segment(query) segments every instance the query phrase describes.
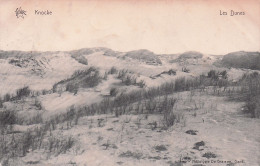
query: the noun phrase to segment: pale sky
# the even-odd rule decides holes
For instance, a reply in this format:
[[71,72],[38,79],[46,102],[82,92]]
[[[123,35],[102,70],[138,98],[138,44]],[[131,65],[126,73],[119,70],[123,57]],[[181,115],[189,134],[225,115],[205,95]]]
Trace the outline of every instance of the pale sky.
[[[61,51],[94,47],[107,47],[117,51],[127,51],[141,49],[147,49],[157,53],[180,53],[186,51],[198,51],[203,53],[216,54],[225,54],[229,52],[244,50],[247,51],[260,51],[260,0],[221,0],[216,2],[215,0],[174,0],[170,1],[158,0],[141,0],[123,1],[115,0],[109,1],[101,0],[97,1],[69,0],[59,0],[55,1],[47,0],[43,1],[37,0],[22,0],[16,1],[0,0],[0,50],[50,51]],[[15,11],[17,7],[21,7],[28,14],[23,18],[16,18]],[[35,15],[35,10],[51,10],[53,14],[49,16]],[[235,16],[230,16],[230,10],[245,12],[245,15]],[[220,10],[228,12],[228,16],[220,16]]]

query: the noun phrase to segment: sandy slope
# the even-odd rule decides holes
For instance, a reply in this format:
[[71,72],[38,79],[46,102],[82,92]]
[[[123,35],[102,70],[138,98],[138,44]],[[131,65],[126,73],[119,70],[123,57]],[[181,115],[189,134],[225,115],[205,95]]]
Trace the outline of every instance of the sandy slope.
[[7,62],[11,59],[0,59],[0,95],[3,95],[7,93],[14,93],[17,89],[25,86],[29,86],[33,90],[41,90],[46,89],[48,90],[52,88],[53,84],[72,75],[75,70],[83,69],[87,66],[79,63],[68,55],[66,54],[60,53],[58,54],[35,57],[34,61],[29,61],[28,66],[21,67],[13,65]]
[[[213,65],[216,60],[218,60],[215,56],[209,55],[205,55],[200,59],[181,59],[175,62],[170,62],[170,60],[178,58],[178,55],[158,55],[163,64],[151,65],[137,59],[134,59],[123,56],[124,53],[115,53],[115,56],[107,56],[104,51],[98,49],[92,53],[84,55],[88,62],[87,66],[80,63],[71,57],[69,53],[64,52],[45,54],[33,57],[20,57],[20,59],[25,61],[21,67],[9,63],[10,59],[16,59],[12,57],[5,59],[0,59],[0,95],[3,95],[7,93],[14,93],[19,88],[26,86],[30,86],[31,89],[36,90],[51,89],[54,83],[67,78],[72,75],[75,70],[83,70],[90,66],[98,67],[102,75],[113,66],[120,70],[127,69],[133,72],[146,82],[147,87],[157,86],[167,81],[171,81],[178,77],[187,76],[197,76],[201,74],[207,74],[208,71],[212,69],[222,71],[227,70],[231,79],[236,79],[242,75],[240,74],[246,72],[239,69],[234,69],[220,68]],[[163,75],[155,79],[149,78],[171,69],[177,71],[176,76]],[[183,67],[190,69],[190,73],[181,72]]]
[[[15,161],[12,165],[25,165],[31,163],[38,165],[112,165],[150,165],[180,165],[179,160],[186,161],[185,165],[228,165],[224,162],[244,161],[235,165],[257,166],[260,162],[260,154],[259,150],[260,144],[260,119],[252,119],[240,114],[241,103],[228,101],[227,98],[214,96],[205,93],[197,92],[193,96],[190,91],[173,94],[179,100],[174,109],[185,114],[185,118],[179,123],[167,130],[163,129],[162,115],[126,115],[118,117],[111,115],[100,115],[80,118],[79,124],[70,128],[66,128],[66,124],[61,124],[52,134],[59,137],[65,137],[72,135],[76,140],[74,147],[64,154],[56,156],[44,150],[29,152],[27,156]],[[200,59],[190,59],[184,62],[168,62],[173,58],[170,56],[161,58],[162,65],[149,65],[139,60],[120,56],[105,56],[102,50],[84,56],[88,61],[88,66],[79,63],[69,55],[64,53],[40,56],[28,61],[28,66],[20,67],[11,64],[6,60],[0,59],[0,95],[7,93],[14,93],[16,89],[27,86],[34,90],[51,89],[54,83],[69,77],[76,70],[83,70],[90,66],[96,66],[100,71],[101,75],[114,66],[118,69],[127,69],[140,80],[145,80],[147,87],[157,86],[163,83],[183,76],[192,77],[207,73],[211,69],[222,71],[227,70],[230,79],[236,80],[247,71],[240,69],[234,69],[220,68],[212,65],[218,58],[206,54]],[[83,106],[98,102],[108,95],[112,87],[116,87],[122,92],[130,92],[140,87],[134,85],[128,86],[123,85],[116,75],[109,75],[107,80],[103,80],[94,88],[79,89],[77,94],[66,92],[41,95],[36,98],[42,103],[43,110],[39,111],[33,104],[33,99],[19,103],[3,103],[7,108],[17,110],[25,116],[35,114],[42,111],[44,114],[44,118],[64,112],[72,105]],[[161,73],[170,69],[178,71],[176,75],[163,74],[155,79],[150,77]],[[208,159],[202,156],[209,151],[217,157]],[[17,126],[18,130],[25,131],[32,126]],[[190,130],[196,130],[198,135],[191,135],[184,132]],[[196,149],[192,148],[201,140],[205,144]],[[190,68],[190,73],[182,72],[183,67]],[[153,128],[153,122],[157,122],[157,127]],[[206,163],[212,161],[218,162],[216,164]]]
[[[75,165],[79,166],[90,165],[105,165],[109,166],[120,165],[141,165],[153,166],[162,165],[170,166],[179,165],[175,162],[186,161],[185,165],[212,165],[225,166],[228,164],[219,162],[229,162],[244,161],[234,165],[239,166],[257,166],[259,163],[260,132],[259,128],[260,120],[248,118],[242,115],[239,111],[242,103],[228,101],[223,97],[211,96],[204,93],[197,93],[191,96],[189,91],[174,95],[178,98],[178,102],[174,109],[185,113],[185,119],[167,130],[162,130],[162,117],[158,115],[124,115],[117,118],[111,115],[103,115],[84,117],[80,119],[79,124],[67,130],[65,124],[61,126],[53,133],[54,135],[67,136],[72,135],[77,141],[76,145],[65,154],[61,154],[58,156],[50,156],[46,153],[36,152],[30,153],[19,161],[21,165],[35,160],[39,163],[35,165]],[[208,152],[214,153],[217,157],[208,159],[202,156]],[[198,150],[193,148],[195,143],[203,141],[206,145],[200,146]],[[188,130],[196,130],[198,135],[192,135],[185,133]],[[153,122],[157,122],[157,128],[153,128]],[[197,105],[198,109],[194,109]],[[196,111],[196,116],[193,115]],[[213,161],[217,163],[212,164]]]

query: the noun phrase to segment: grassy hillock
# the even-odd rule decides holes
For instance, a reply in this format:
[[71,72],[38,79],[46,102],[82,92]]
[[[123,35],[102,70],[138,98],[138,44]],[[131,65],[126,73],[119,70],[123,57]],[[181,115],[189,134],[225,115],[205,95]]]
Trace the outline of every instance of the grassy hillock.
[[221,62],[224,66],[228,67],[243,68],[255,70],[260,70],[260,53],[258,52],[247,52],[241,51],[239,52],[235,52],[227,54],[224,56]]
[[97,69],[93,67],[88,68],[90,69],[79,71],[75,71],[73,75],[69,78],[61,81],[55,84],[54,83],[53,90],[55,92],[64,89],[63,87],[65,87],[65,90],[71,92],[75,92],[79,89],[78,88],[84,87],[82,88],[95,87],[100,82],[101,78]]
[[139,60],[144,62],[148,64],[156,64],[154,65],[162,64],[161,60],[159,59],[157,55],[156,55],[152,52],[147,50],[141,49],[143,50],[139,50],[127,52],[125,56],[130,58]]
[[189,59],[198,59],[203,57],[203,54],[202,54],[198,52],[192,51],[188,51],[190,52],[185,52],[180,55],[179,58],[182,59],[180,58]]

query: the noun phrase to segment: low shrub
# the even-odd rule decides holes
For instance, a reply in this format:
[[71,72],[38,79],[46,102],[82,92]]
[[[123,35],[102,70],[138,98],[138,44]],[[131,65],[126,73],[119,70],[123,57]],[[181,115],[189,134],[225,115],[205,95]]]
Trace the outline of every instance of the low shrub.
[[189,73],[190,71],[191,70],[186,67],[183,67],[182,69],[182,73],[183,72]]
[[172,126],[177,123],[180,123],[182,119],[183,120],[184,119],[184,115],[182,113],[173,111],[166,111],[164,112],[163,121],[164,127],[168,128]]
[[141,88],[144,88],[146,85],[144,80],[141,80],[135,84]]
[[202,155],[202,157],[204,157],[208,159],[212,158],[216,158],[217,157],[216,154],[215,154],[211,152],[208,152]]
[[118,92],[118,89],[114,87],[115,88],[111,88],[110,91],[110,96],[116,96]]
[[77,94],[76,93],[79,88],[89,88],[97,86],[100,82],[101,82],[102,78],[100,75],[99,70],[93,67],[91,67],[86,70],[79,70],[75,71],[71,77],[67,79],[60,81],[59,82],[54,84],[52,89],[54,93],[55,92],[61,91],[65,90],[63,88],[64,86],[67,91]]
[[131,158],[138,159],[138,160],[142,158],[143,154],[141,153],[134,152],[128,151],[126,152],[124,152],[119,155],[119,157]]
[[249,113],[254,118],[260,118],[260,79],[260,75],[257,73],[259,72],[255,72],[248,74],[244,74],[239,82],[240,87],[241,85],[241,90],[239,95],[241,96],[240,98],[241,100],[246,102],[246,104],[244,106],[243,112],[245,113]]
[[118,70],[113,66],[108,72],[108,74],[117,74],[118,72]]
[[4,102],[6,102],[10,101],[11,97],[12,96],[8,93],[4,95]]
[[124,69],[122,71],[121,69],[118,73],[117,77],[118,79],[122,79],[126,77],[126,76],[129,71]]
[[41,110],[42,108],[42,104],[39,100],[35,99],[34,104],[37,109]]
[[19,89],[16,91],[16,97],[19,99],[23,98],[21,97],[26,97],[30,95],[31,91],[27,85],[26,87]]
[[88,65],[88,61],[83,55],[79,55],[73,54],[75,55],[70,56],[79,62],[80,63],[86,65]]
[[14,111],[4,110],[5,111],[0,111],[0,126],[12,125],[16,123],[17,119],[17,116],[15,112]]
[[0,96],[0,108],[3,108],[3,105],[4,101]]
[[154,147],[155,150],[159,152],[163,151],[167,151],[167,147],[164,145],[158,145]]
[[77,84],[69,83],[66,85],[66,91],[73,93],[77,93],[77,92],[79,88],[79,86]]

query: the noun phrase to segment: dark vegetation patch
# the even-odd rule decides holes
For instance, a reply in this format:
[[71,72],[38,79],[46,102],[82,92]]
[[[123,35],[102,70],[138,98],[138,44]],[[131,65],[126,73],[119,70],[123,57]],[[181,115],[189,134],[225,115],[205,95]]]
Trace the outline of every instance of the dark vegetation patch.
[[191,157],[187,156],[186,156],[181,159],[189,161],[191,160]]
[[24,59],[26,58],[18,58],[16,59],[11,59],[9,60],[9,64],[10,64],[20,67],[24,68],[29,66],[31,64],[33,66],[35,67],[33,68],[39,67],[43,65],[42,61],[38,61],[34,58]]
[[43,125],[43,126],[21,133],[19,133],[9,132],[13,129],[9,127],[5,127],[1,126],[0,131],[1,131],[0,140],[0,161],[3,157],[7,157],[10,161],[11,158],[23,157],[26,156],[27,153],[40,150],[44,150],[46,154],[47,153],[54,155],[58,155],[64,153],[65,153],[74,146],[75,142],[74,138],[70,137],[55,137],[51,134],[52,129],[50,125]]
[[119,73],[118,72],[118,71],[114,66],[112,67],[111,68],[108,72],[108,74],[112,74],[111,75]]
[[118,89],[114,87],[110,89],[110,94],[109,92],[110,96],[114,96],[113,97],[117,95],[118,93]]
[[197,132],[199,131],[193,130],[187,130],[185,133],[192,135],[197,135]]
[[17,90],[16,89],[16,94],[10,94],[8,93],[4,95],[3,100],[0,95],[0,108],[4,107],[3,106],[4,101],[5,102],[14,101],[21,100],[23,98],[27,97],[32,96],[32,92],[28,86],[21,88]]
[[236,96],[230,96],[232,97],[236,100],[242,101],[246,102],[246,103],[243,108],[243,112],[251,115],[252,118],[260,118],[260,75],[258,72],[254,72],[249,74],[244,74],[239,82],[240,82],[241,90]]
[[107,142],[107,143],[100,145],[106,148],[104,149],[106,150],[110,148],[117,149],[119,148],[114,144],[111,144]]
[[96,52],[102,52],[100,51],[104,52],[104,55],[109,56],[115,56],[116,52],[110,49],[103,47],[97,47],[93,48],[84,48],[76,50],[66,52],[72,55],[73,56],[80,56],[92,54]]
[[181,62],[185,61],[189,59],[201,59],[203,56],[203,54],[198,52],[192,51],[188,51],[190,52],[185,52],[179,55],[178,58],[174,59],[169,61],[170,63]]
[[183,166],[183,163],[181,161],[177,161],[173,162],[171,161],[166,162],[170,165],[168,166]]
[[167,151],[167,147],[164,145],[156,145],[158,146],[154,146],[154,148],[157,152],[166,151]]
[[163,113],[163,122],[162,122],[164,126],[164,129],[167,129],[177,123],[180,123],[183,118],[184,120],[184,114],[183,114],[179,112],[173,111],[173,109],[172,109],[175,104],[177,100],[175,99],[166,99],[167,102],[164,102],[165,106]]
[[140,50],[132,51],[126,53],[125,56],[125,57],[129,57],[130,58],[139,60],[151,65],[158,65],[162,64],[161,60],[159,59],[157,55],[156,56],[153,52],[143,49]]
[[[77,93],[78,89],[81,88],[89,88],[97,86],[102,79],[102,78],[99,73],[99,70],[93,67],[88,68],[90,69],[85,70],[81,70],[75,71],[71,77],[67,79],[61,81],[53,85],[53,92],[62,91],[66,90],[67,91],[74,93]],[[65,90],[64,88],[65,86]]]
[[189,51],[189,52],[182,53],[179,57],[181,59],[199,59],[203,57],[203,54],[198,52],[193,51]]
[[149,156],[148,159],[157,160],[161,160],[161,157],[159,156],[153,156],[155,157]]
[[200,151],[204,150],[199,148],[202,146],[205,146],[205,142],[204,141],[200,141],[200,142],[195,143],[193,149],[195,149]]
[[204,156],[201,157],[204,157],[208,159],[212,158],[216,158],[217,156],[217,155],[211,152],[208,152],[202,155]]
[[118,165],[121,165],[125,162],[118,161],[120,162],[117,162]]
[[119,70],[117,76],[117,78],[121,80],[123,84],[127,86],[132,85],[139,86],[141,88],[145,87],[145,83],[144,80],[140,80],[138,83],[137,78],[137,76],[133,74],[131,73],[133,72],[124,69],[123,70]]
[[190,71],[191,70],[186,67],[182,67],[182,72],[189,73]]
[[172,69],[171,69],[167,71],[163,71],[163,72],[152,77],[153,78],[159,77],[163,74],[172,76],[175,75],[176,75],[176,71]]
[[26,164],[33,165],[39,164],[41,162],[39,161],[29,161],[27,162],[26,163]]
[[0,126],[4,127],[3,126],[11,125],[15,124],[17,120],[17,116],[15,111],[3,110],[5,111],[0,111]]
[[260,52],[247,52],[242,51],[238,52],[230,53],[224,56],[221,62],[223,65],[229,67],[242,68],[256,70],[260,70]]
[[205,143],[206,142],[203,141],[195,143],[196,148],[197,147],[201,146],[205,146]]
[[16,93],[16,95],[17,99],[21,99],[22,97],[26,97],[30,95],[31,91],[28,86],[17,90]]
[[86,65],[88,65],[88,61],[83,55],[79,55],[73,54],[75,55],[70,56],[80,63]]
[[140,160],[142,158],[143,154],[142,153],[132,152],[130,151],[126,151],[128,152],[124,152],[119,155],[119,157],[130,158],[136,159]]

